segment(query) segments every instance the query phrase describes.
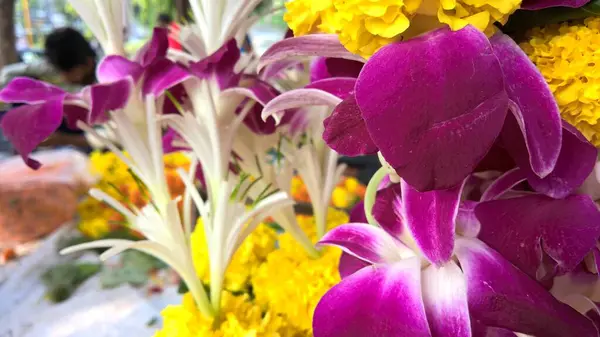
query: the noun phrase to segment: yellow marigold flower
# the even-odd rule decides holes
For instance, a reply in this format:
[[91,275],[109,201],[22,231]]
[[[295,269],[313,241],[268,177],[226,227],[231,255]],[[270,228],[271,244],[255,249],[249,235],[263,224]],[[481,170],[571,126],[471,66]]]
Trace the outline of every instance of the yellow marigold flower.
[[600,148],[600,74],[596,70],[600,62],[600,55],[597,51],[600,47],[600,18],[595,17],[574,23],[565,23],[561,25],[551,25],[541,28],[537,28],[531,31],[529,40],[521,45],[526,52],[542,73],[555,97],[560,109],[562,118],[574,126],[589,140],[596,146]]
[[168,168],[185,168],[189,167],[190,163],[189,157],[183,153],[181,152],[174,152],[172,153],[166,154],[164,157],[165,166]]
[[[256,271],[260,264],[266,260],[268,254],[275,250],[277,237],[275,231],[266,225],[260,224],[251,235],[247,237],[232,258],[232,260],[225,274],[224,287],[230,291],[246,291],[252,274]],[[202,220],[198,219],[197,225],[191,237],[191,242],[194,265],[199,277],[206,283],[210,281],[209,258],[206,243]]]
[[485,32],[491,33],[495,22],[504,23],[512,13],[519,8],[522,0],[292,0],[286,4],[287,12],[284,18],[296,36],[319,32],[338,34],[342,43],[349,51],[367,58],[383,46],[398,40],[410,38],[445,24],[456,30],[470,24]]
[[334,188],[332,195],[332,202],[335,207],[345,209],[349,207],[354,199],[354,198],[350,192],[342,187],[338,186]]
[[[338,248],[326,247],[319,259],[312,259],[306,253],[304,248],[295,241],[291,235],[284,233],[279,236],[279,248],[268,255],[267,261],[261,265],[252,278],[252,284],[256,302],[274,314],[281,315],[298,329],[308,333],[312,331],[312,317],[316,306],[321,298],[329,289],[340,281],[338,266],[341,252]],[[332,228],[348,222],[348,215],[344,212],[330,209],[328,216],[328,227]],[[298,221],[312,240],[316,241],[314,217],[299,216]]]
[[[111,152],[93,152],[90,156],[92,172],[100,178],[94,187],[102,190],[117,200],[126,204],[133,204],[140,207],[147,203],[145,195],[123,161],[118,156]],[[98,238],[110,232],[113,227],[110,221],[120,217],[116,211],[104,204],[91,197],[87,197],[80,204],[78,208],[78,214],[81,220],[79,226],[80,231],[85,235],[92,238]],[[183,184],[175,171],[179,168],[188,169],[190,164],[189,158],[181,153],[172,153],[164,156],[166,178],[170,189],[176,195],[182,194],[184,189]]]
[[268,312],[264,313],[260,306],[252,303],[247,295],[235,296],[228,292],[223,292],[222,301],[222,321],[218,328],[213,329],[213,321],[202,316],[196,307],[191,295],[185,294],[181,305],[175,305],[169,306],[162,311],[163,325],[162,329],[156,333],[155,337],[244,337],[309,337],[291,326],[281,317]]
[[107,219],[100,217],[85,220],[81,220],[79,224],[78,223],[78,228],[81,233],[87,237],[94,238],[100,238],[104,236],[110,232],[111,227]]
[[296,35],[303,35],[311,33],[317,30],[324,32],[336,33],[336,30],[330,28],[330,26],[335,26],[335,23],[330,21],[335,20],[334,16],[335,10],[333,6],[333,0],[322,0],[320,1],[302,0],[300,1],[292,1],[285,4],[287,12],[284,16],[284,18]]

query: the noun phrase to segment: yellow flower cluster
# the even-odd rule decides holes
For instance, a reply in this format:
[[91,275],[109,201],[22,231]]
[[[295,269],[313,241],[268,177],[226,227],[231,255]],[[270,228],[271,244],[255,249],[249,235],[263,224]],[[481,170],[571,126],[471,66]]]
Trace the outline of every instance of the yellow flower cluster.
[[596,71],[600,63],[600,18],[595,17],[574,23],[565,23],[561,25],[551,25],[541,28],[536,28],[530,32],[530,39],[521,46],[540,70],[550,87],[560,108],[562,117],[568,122],[573,125],[589,140],[596,146],[600,148],[600,73]]
[[[100,152],[95,152],[90,155],[92,171],[99,179],[94,188],[98,188],[124,204],[133,204],[140,207],[147,203],[145,191],[140,191],[139,185],[129,171],[127,165],[117,156],[111,152],[104,153]],[[78,205],[79,225],[79,230],[86,236],[97,239],[105,235],[114,229],[123,227],[119,224],[125,220],[120,214],[108,206],[91,197],[87,197]],[[179,168],[189,169],[190,162],[187,156],[181,153],[172,153],[164,156],[166,179],[173,197],[183,194],[185,188],[176,171]]]
[[[251,276],[266,259],[268,254],[275,250],[276,246],[277,235],[275,231],[265,224],[260,224],[244,241],[232,258],[225,275],[224,288],[229,291],[236,292],[247,291],[250,284],[250,280]],[[198,219],[196,227],[191,237],[191,242],[194,265],[199,277],[205,283],[209,283],[210,279],[209,260],[204,228],[203,227],[202,219]]]
[[[327,290],[340,281],[338,269],[340,249],[326,248],[319,259],[313,259],[306,255],[305,251],[289,234],[283,233],[278,235],[266,225],[261,225],[244,243],[240,250],[235,254],[226,275],[226,289],[223,293],[221,322],[215,330],[212,321],[203,317],[197,309],[191,296],[186,294],[181,305],[170,306],[162,311],[163,327],[154,337],[198,337],[312,337],[312,316],[317,303]],[[192,241],[194,253],[194,262],[203,280],[207,281],[207,261],[201,255],[206,256],[203,247],[202,223],[198,222]],[[298,216],[299,225],[303,228],[312,240],[316,240],[314,217],[306,216]],[[328,223],[331,228],[348,222],[348,217],[345,212],[329,209]],[[239,287],[241,280],[247,281],[249,275],[251,288]],[[230,291],[245,290],[249,292],[235,297]],[[230,275],[237,273],[240,277]]]
[[223,312],[221,323],[216,330],[212,329],[213,321],[202,316],[196,307],[193,299],[189,293],[183,296],[183,304],[169,306],[162,311],[163,323],[162,329],[156,333],[154,337],[284,337],[309,337],[305,334],[300,332],[289,324],[283,317],[269,313],[265,314],[261,307],[251,302],[247,294],[235,296],[225,290],[222,297]]
[[[313,259],[307,255],[304,249],[295,241],[291,235],[283,233],[279,237],[279,248],[268,255],[266,263],[262,264],[252,278],[252,284],[256,302],[266,308],[272,313],[284,316],[289,322],[302,331],[308,332],[312,337],[312,317],[316,306],[321,298],[329,289],[340,281],[338,268],[341,252],[338,248],[328,247],[324,249],[319,259]],[[348,215],[344,212],[330,208],[327,221],[329,229],[348,222]],[[298,216],[299,224],[314,242],[316,238],[314,218],[307,216]]]
[[286,4],[287,11],[284,18],[296,36],[318,32],[338,34],[342,43],[349,51],[367,58],[383,46],[395,41],[410,38],[445,24],[449,25],[454,31],[471,24],[483,31],[492,32],[494,22],[504,23],[513,12],[519,8],[522,0],[292,0]]
[[[366,186],[362,185],[355,177],[344,177],[333,190],[331,203],[334,207],[344,209],[349,209],[360,200],[364,199],[364,195],[366,190]],[[290,193],[294,200],[298,202],[306,203],[310,203],[310,197],[306,188],[300,177],[296,176],[292,178],[291,189]]]

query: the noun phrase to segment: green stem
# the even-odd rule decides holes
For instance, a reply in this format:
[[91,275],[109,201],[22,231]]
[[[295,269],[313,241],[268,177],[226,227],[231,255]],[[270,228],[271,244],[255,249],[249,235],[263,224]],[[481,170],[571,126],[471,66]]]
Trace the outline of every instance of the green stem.
[[364,206],[365,214],[369,224],[379,226],[377,220],[373,217],[372,211],[374,204],[376,200],[377,189],[379,185],[388,173],[386,168],[381,167],[374,175],[369,182],[365,193]]

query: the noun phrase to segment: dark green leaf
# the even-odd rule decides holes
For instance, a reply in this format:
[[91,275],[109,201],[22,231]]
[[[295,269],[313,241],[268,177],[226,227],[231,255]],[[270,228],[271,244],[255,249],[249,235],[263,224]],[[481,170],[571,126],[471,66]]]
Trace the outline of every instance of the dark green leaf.
[[508,34],[520,36],[532,28],[552,24],[561,23],[566,21],[577,20],[600,15],[600,0],[592,0],[589,4],[580,8],[565,8],[561,7],[549,8],[535,11],[519,10],[512,15],[506,24],[502,27],[502,31]]

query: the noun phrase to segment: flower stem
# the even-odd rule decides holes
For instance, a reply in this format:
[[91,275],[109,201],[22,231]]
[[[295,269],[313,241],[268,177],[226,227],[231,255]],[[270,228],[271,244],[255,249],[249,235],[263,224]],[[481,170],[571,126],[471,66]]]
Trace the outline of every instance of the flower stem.
[[372,211],[374,204],[376,200],[377,189],[382,180],[384,179],[388,171],[385,167],[381,167],[374,175],[369,182],[365,192],[364,207],[365,214],[367,219],[368,223],[372,225],[379,226],[378,221],[373,217]]
[[[200,280],[196,275],[192,275],[181,273],[181,276],[188,287],[189,290],[192,295],[201,314],[208,318],[212,318],[215,317],[215,313],[212,307],[207,294]],[[192,266],[191,270],[195,270]]]
[[316,225],[317,238],[317,242],[325,235],[327,228],[327,209],[326,207],[324,211],[321,206],[322,205],[313,205],[318,207],[313,207],[313,213]]

